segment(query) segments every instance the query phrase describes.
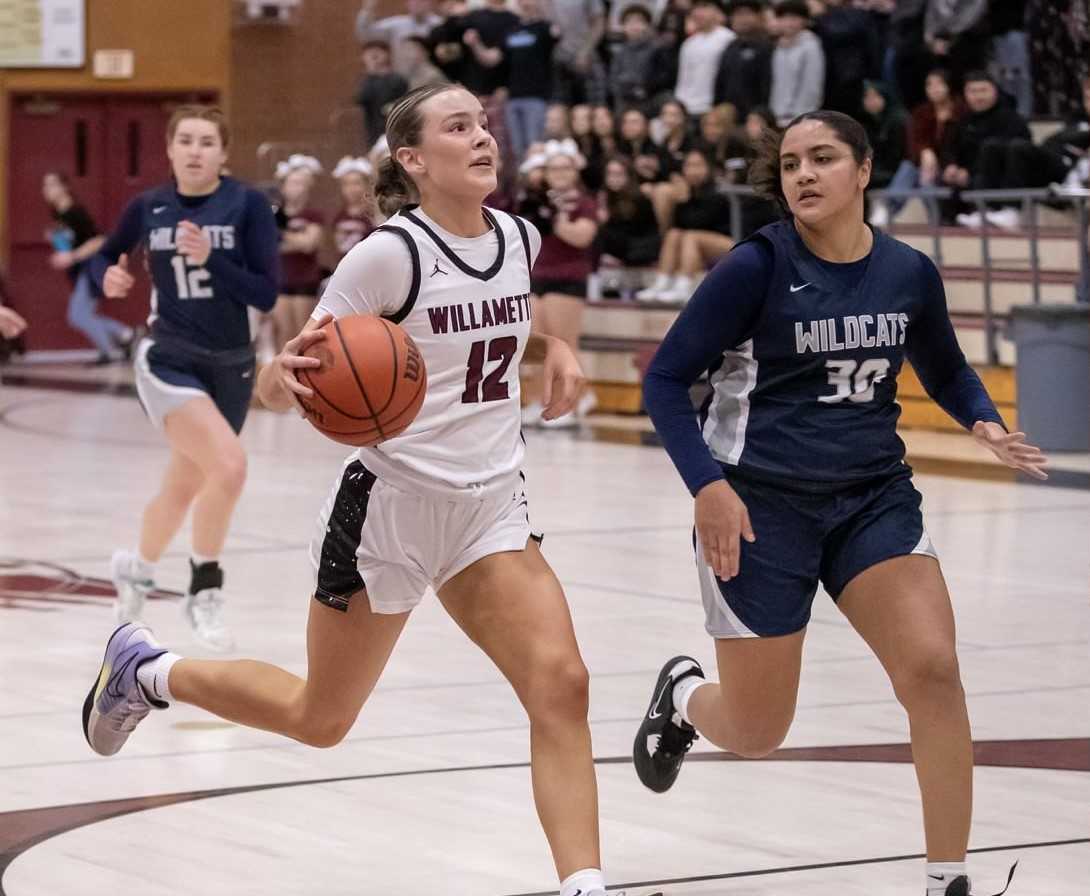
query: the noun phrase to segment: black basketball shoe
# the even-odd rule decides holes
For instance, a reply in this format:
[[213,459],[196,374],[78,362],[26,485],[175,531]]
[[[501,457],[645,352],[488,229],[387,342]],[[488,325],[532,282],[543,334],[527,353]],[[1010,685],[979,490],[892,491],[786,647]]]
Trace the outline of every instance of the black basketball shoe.
[[698,736],[693,726],[684,721],[676,711],[673,700],[673,689],[678,682],[689,676],[705,677],[700,665],[693,657],[679,656],[667,662],[663,667],[656,683],[648,710],[636,734],[633,750],[633,760],[638,777],[645,786],[657,793],[665,792],[674,784],[685,756]]
[[[970,886],[970,881],[968,877],[964,875],[959,875],[951,880],[948,884],[944,892],[944,896],[973,896]],[[1019,862],[1015,862],[1009,872],[1008,878],[1004,887],[996,896],[1004,896],[1012,880]]]

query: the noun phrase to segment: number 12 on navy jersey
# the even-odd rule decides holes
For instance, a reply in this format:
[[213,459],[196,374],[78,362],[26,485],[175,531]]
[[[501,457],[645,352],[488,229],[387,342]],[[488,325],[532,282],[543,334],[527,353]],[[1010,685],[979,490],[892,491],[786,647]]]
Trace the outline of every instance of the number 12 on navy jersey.
[[212,276],[204,267],[193,264],[186,256],[174,255],[171,260],[178,298],[183,300],[194,299],[210,299],[214,297],[213,289],[208,283]]

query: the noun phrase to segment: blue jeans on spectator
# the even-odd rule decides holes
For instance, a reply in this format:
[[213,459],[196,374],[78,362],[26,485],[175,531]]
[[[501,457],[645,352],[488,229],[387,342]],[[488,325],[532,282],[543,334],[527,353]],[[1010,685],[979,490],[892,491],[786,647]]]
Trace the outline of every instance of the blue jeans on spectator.
[[100,354],[112,357],[117,356],[117,345],[129,335],[131,329],[124,324],[111,318],[98,314],[97,308],[99,300],[94,293],[89,275],[84,271],[80,271],[69,300],[67,319],[69,325],[83,334],[94,346]]
[[1011,31],[993,38],[994,68],[1000,88],[1014,98],[1018,113],[1027,120],[1031,118],[1033,113],[1033,91],[1028,36],[1024,31]]
[[[919,168],[911,161],[906,159],[901,162],[893,177],[887,186],[886,190],[914,190],[920,187]],[[886,200],[891,220],[897,216],[909,200],[905,198],[898,198],[890,197]],[[929,218],[933,222],[938,218],[935,200],[923,199]]]
[[521,164],[528,148],[531,144],[540,140],[544,134],[547,104],[545,99],[534,97],[519,97],[506,100],[506,117],[512,151],[515,157],[516,164]]

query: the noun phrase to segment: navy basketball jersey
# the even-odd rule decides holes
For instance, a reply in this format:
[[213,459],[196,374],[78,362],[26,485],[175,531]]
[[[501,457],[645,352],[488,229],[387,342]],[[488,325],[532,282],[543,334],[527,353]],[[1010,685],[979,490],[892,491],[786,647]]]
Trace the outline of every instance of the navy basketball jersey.
[[[246,306],[269,310],[275,302],[277,290],[278,234],[270,205],[257,191],[232,178],[224,177],[215,191],[207,196],[189,197],[178,194],[173,184],[162,185],[137,196],[127,207],[116,232],[110,237],[92,266],[92,274],[100,285],[107,267],[139,243],[145,244],[152,283],[150,326],[157,337],[183,340],[213,351],[247,346],[252,340]],[[187,220],[201,228],[211,241],[211,253],[204,265],[196,265],[177,251],[178,225]]]
[[725,351],[708,376],[713,391],[702,409],[703,437],[714,457],[723,464],[791,479],[818,481],[858,480],[890,472],[903,463],[904,447],[895,430],[900,409],[896,402],[896,379],[905,357],[906,343],[918,318],[932,299],[924,265],[931,263],[917,251],[875,230],[872,252],[860,261],[838,265],[818,259],[807,249],[790,220],[764,227],[750,239],[762,242],[771,253],[771,268],[762,308],[746,340]]

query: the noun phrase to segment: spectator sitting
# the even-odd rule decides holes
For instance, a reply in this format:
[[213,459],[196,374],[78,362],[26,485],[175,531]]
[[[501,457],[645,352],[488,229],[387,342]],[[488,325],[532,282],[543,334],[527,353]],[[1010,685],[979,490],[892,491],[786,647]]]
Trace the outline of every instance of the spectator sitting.
[[734,39],[734,33],[721,24],[721,13],[713,0],[695,0],[690,18],[694,30],[681,46],[679,54],[677,83],[674,94],[686,107],[691,115],[700,116],[714,104],[715,83],[721,57],[725,49]]
[[[995,172],[1006,152],[1007,146],[1014,140],[1030,141],[1028,125],[1008,103],[1000,100],[998,88],[991,76],[983,71],[975,71],[966,76],[964,95],[969,112],[963,119],[956,123],[951,146],[952,157],[947,162],[943,171],[942,180],[945,185],[961,189],[971,187],[982,188],[985,182],[995,182]],[[980,213],[975,211],[956,215],[957,224],[967,227],[980,227],[984,223]]]
[[282,210],[285,223],[280,242],[281,266],[280,294],[271,312],[274,334],[274,344],[278,351],[302,330],[316,305],[323,274],[318,258],[324,231],[324,215],[310,201],[316,177],[323,171],[317,158],[295,153],[277,166],[276,174],[283,200]]
[[[773,138],[777,131],[775,119],[769,107],[755,107],[748,115],[741,130],[734,135],[741,151],[727,162],[731,181],[740,184],[749,182],[749,171],[767,141]],[[741,197],[741,236],[748,236],[767,224],[779,220],[782,216],[777,202],[754,195]]]
[[364,0],[356,19],[355,29],[358,40],[365,45],[377,40],[387,44],[392,48],[394,69],[411,81],[410,73],[415,57],[414,51],[403,44],[407,38],[414,37],[426,39],[443,20],[432,11],[431,0],[405,0],[406,14],[386,17],[378,20],[374,20],[374,9],[378,0]]
[[355,101],[362,109],[364,121],[364,145],[371,147],[385,131],[386,115],[394,102],[408,92],[408,83],[406,79],[392,70],[392,58],[389,43],[374,39],[365,44],[362,51],[362,59],[365,73]]
[[339,260],[374,230],[378,214],[373,191],[374,168],[366,158],[345,156],[338,163],[333,172],[333,177],[338,181],[341,195],[341,207],[333,219],[333,243]]
[[653,283],[635,296],[639,300],[678,303],[687,301],[707,267],[725,255],[735,243],[730,236],[730,209],[728,199],[716,191],[711,164],[700,150],[693,150],[686,156],[683,171],[687,195],[674,211],[672,226],[665,235],[656,277]]
[[752,107],[768,104],[771,85],[771,63],[773,46],[764,26],[765,0],[735,0],[730,7],[730,27],[737,37],[727,46],[720,60],[715,84],[714,99],[716,105],[728,103],[734,105],[737,115],[744,118]]
[[609,79],[613,95],[615,112],[619,116],[624,108],[631,106],[645,107],[651,96],[651,87],[661,62],[661,51],[659,43],[651,28],[652,18],[648,8],[635,4],[624,8],[620,18],[625,40],[614,50],[609,69]]
[[570,136],[575,142],[584,160],[594,154],[596,150],[597,140],[593,131],[593,118],[591,105],[583,104],[578,104],[570,107],[569,118]]
[[776,23],[779,36],[772,57],[772,72],[770,94],[770,106],[780,127],[785,126],[800,114],[819,109],[823,101],[825,74],[825,57],[820,41],[807,27],[809,20],[808,6],[801,0],[783,0],[775,6]]
[[508,94],[505,111],[512,152],[517,160],[523,158],[529,145],[542,139],[545,129],[545,122],[548,100],[552,93],[551,72],[554,46],[558,32],[542,15],[540,0],[519,0],[521,24],[507,35],[505,52],[509,71]]
[[650,137],[648,118],[640,109],[632,108],[625,111],[621,119],[618,153],[631,161],[640,184],[651,184],[660,182],[667,177],[667,168],[665,160],[659,148]]
[[569,107],[562,104],[550,104],[547,109],[542,139],[546,141],[551,140],[562,140],[572,136],[569,117]]
[[666,167],[666,174],[680,173],[686,154],[696,146],[689,130],[689,113],[683,103],[675,98],[667,98],[660,107],[658,119],[661,124],[662,132],[657,142]]
[[[927,100],[912,111],[907,132],[907,152],[887,187],[899,191],[934,186],[940,181],[940,158],[948,157],[955,123],[965,115],[964,101],[952,92],[948,74],[944,69],[935,69],[928,74],[925,83]],[[908,201],[903,198],[890,197],[884,202],[875,203],[869,222],[878,227],[887,227]],[[934,201],[924,201],[933,220],[936,216]]]
[[866,130],[873,150],[871,175],[869,185],[872,189],[881,189],[889,185],[906,154],[907,116],[904,110],[892,97],[886,83],[878,81],[864,81],[861,122]]
[[653,208],[649,199],[641,191],[630,162],[623,157],[615,156],[606,163],[604,175],[604,189],[600,195],[599,226],[597,243],[602,265],[627,268],[652,266],[658,260],[661,244],[661,237]]
[[[1084,115],[1048,138],[1039,147],[1027,139],[1016,138],[1008,141],[984,141],[979,162],[979,177],[973,181],[976,189],[1018,189],[1043,187],[1053,183],[1083,186],[1077,170],[1080,163],[1087,159],[1090,143],[1090,75],[1082,81],[1084,108]],[[1021,214],[1016,206],[1008,206],[985,212],[985,219],[994,226],[1009,230],[1017,229],[1021,224]]]
[[737,122],[736,111],[732,104],[727,103],[715,106],[701,117],[699,137],[695,146],[702,151],[712,163],[717,182],[722,183],[737,182],[730,179],[729,162],[742,154],[744,150],[744,145],[735,133]]

